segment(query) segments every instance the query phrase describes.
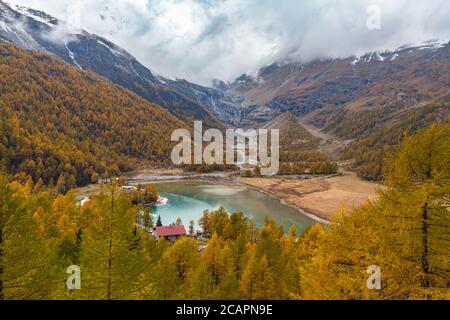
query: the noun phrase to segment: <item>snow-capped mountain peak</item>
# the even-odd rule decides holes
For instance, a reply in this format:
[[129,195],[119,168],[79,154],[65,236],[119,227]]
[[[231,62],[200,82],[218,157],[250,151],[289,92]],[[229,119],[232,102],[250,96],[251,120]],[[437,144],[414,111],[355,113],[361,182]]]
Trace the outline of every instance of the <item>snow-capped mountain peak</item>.
[[49,15],[44,12],[37,10],[32,9],[24,6],[17,5],[14,7],[14,11],[15,10],[21,14],[28,17],[52,27],[58,24],[58,19]]
[[[219,105],[224,97],[218,94],[213,97],[217,100],[204,99],[205,95],[210,97],[209,88],[198,86],[185,81],[173,81],[161,77],[157,77],[147,68],[125,50],[104,38],[72,26],[68,23],[60,20],[40,11],[24,7],[13,7],[0,0],[0,41],[8,42],[29,50],[36,50],[45,52],[61,58],[67,63],[81,70],[88,70],[98,74],[117,84],[127,88],[146,99],[167,109],[173,114],[181,119],[202,119],[206,125],[219,128],[223,126],[210,112],[210,108]],[[223,102],[228,105],[233,103],[227,100]]]

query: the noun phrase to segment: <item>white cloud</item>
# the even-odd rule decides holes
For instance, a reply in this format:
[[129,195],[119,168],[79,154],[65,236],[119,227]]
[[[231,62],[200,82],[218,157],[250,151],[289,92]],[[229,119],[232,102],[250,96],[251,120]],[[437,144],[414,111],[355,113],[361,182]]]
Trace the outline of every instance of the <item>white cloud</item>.
[[[450,2],[446,0],[287,0],[280,1],[268,0],[9,0],[15,4],[20,4],[43,10],[62,19],[69,19],[72,24],[108,38],[133,54],[153,71],[169,77],[180,77],[207,85],[214,78],[231,80],[243,73],[253,73],[263,65],[285,58],[307,61],[317,58],[342,57],[374,50],[393,48],[409,43],[414,43],[436,38],[450,39]],[[379,5],[381,9],[381,30],[369,30],[366,24],[369,5]],[[81,13],[78,20],[73,13],[77,11]]]

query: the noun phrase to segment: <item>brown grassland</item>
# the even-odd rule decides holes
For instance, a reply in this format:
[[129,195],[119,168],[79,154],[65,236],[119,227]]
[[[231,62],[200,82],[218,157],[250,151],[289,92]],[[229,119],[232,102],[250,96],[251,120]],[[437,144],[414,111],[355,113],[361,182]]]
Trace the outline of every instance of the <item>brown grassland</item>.
[[323,219],[329,220],[332,214],[338,211],[339,207],[343,205],[347,212],[351,212],[353,208],[361,205],[369,200],[375,200],[377,190],[381,185],[362,180],[354,173],[350,172],[346,172],[341,176],[336,176],[328,178],[317,178],[309,180],[291,180],[278,177],[272,178],[247,178],[242,180],[246,185],[260,189],[275,196],[287,204],[311,213]]

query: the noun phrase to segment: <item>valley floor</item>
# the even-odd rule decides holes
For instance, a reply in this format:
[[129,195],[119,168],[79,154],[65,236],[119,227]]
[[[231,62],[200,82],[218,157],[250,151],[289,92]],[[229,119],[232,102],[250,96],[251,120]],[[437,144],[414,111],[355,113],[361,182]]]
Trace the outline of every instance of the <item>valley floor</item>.
[[345,172],[340,176],[326,177],[307,180],[302,180],[279,177],[271,178],[248,178],[242,179],[243,183],[249,186],[257,188],[269,193],[276,197],[288,205],[315,215],[320,218],[329,221],[332,215],[338,211],[341,205],[345,207],[347,211],[351,213],[352,209],[364,203],[369,200],[373,200],[377,198],[376,191],[381,185],[365,181],[357,177],[355,173],[349,172]]

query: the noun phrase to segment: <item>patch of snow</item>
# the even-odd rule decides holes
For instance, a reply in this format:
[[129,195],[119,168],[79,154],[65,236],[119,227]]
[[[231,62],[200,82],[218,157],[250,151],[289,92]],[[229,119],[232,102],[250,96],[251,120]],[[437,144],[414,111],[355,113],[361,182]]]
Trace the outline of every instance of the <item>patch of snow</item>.
[[6,7],[1,1],[0,3],[0,7],[3,9],[2,12],[1,12],[4,17],[9,19],[10,20],[15,18],[15,12],[10,8],[8,3],[6,3]]
[[3,21],[0,21],[0,26],[5,32],[9,32],[10,30],[9,26]]
[[[437,50],[446,46],[449,42],[445,40],[434,40],[420,43],[406,45],[396,48],[383,51],[368,53],[365,56],[364,63],[368,63],[375,59],[378,61],[392,61],[396,60],[399,56],[398,52],[408,50],[407,53],[409,54],[414,53],[415,50]],[[357,55],[351,64],[355,66],[356,64],[361,62],[361,57]]]
[[391,58],[390,61],[392,61],[396,60],[399,56],[398,54],[394,54]]
[[385,58],[378,52],[376,52],[376,56],[377,60],[381,62],[385,61]]
[[167,84],[167,82],[166,78],[163,77],[159,75],[155,74],[155,77],[163,84]]
[[81,70],[83,71],[83,69],[76,60],[75,58],[75,54],[69,49],[67,42],[66,41],[65,46],[69,54],[69,56],[72,60],[75,65]]
[[129,63],[128,65],[132,72],[140,78],[145,80],[147,79],[145,79],[137,72],[132,63]]
[[107,48],[115,55],[125,56],[125,54],[119,51],[112,48],[103,42],[99,40],[97,40],[98,43],[106,47]]
[[264,78],[260,77],[257,77],[255,80],[255,82],[259,85],[263,84],[265,82]]
[[211,96],[209,97],[211,102],[212,106],[214,109],[217,108],[216,102],[213,96]]
[[359,61],[360,63],[361,57],[357,56],[356,58],[355,56],[355,59],[352,63],[353,66],[355,66]]
[[161,83],[166,84],[170,84],[168,83],[173,82],[177,81],[177,79],[168,77],[162,76],[158,74],[153,74],[157,80],[159,80]]
[[426,42],[416,45],[416,46],[419,50],[430,49],[439,49],[444,47],[447,45],[448,41],[438,40],[433,40],[431,41]]
[[411,49],[413,49],[408,52],[413,52],[414,49],[422,50],[429,49],[439,49],[444,47],[448,44],[448,40],[433,40],[429,41],[413,44],[406,45],[395,49],[393,52],[397,52],[402,50]]
[[17,5],[16,5],[14,9],[21,14],[28,17],[33,19],[41,23],[45,24],[50,27],[54,27],[56,25],[50,22],[51,21],[50,18],[47,19],[35,14],[32,12],[31,12],[29,8]]

